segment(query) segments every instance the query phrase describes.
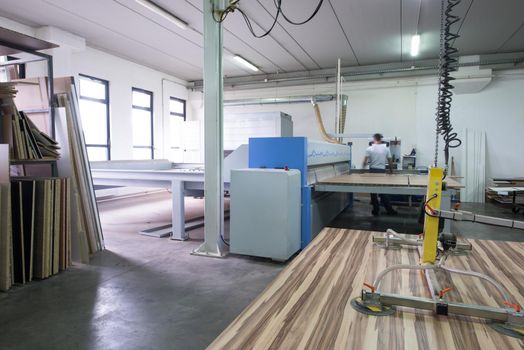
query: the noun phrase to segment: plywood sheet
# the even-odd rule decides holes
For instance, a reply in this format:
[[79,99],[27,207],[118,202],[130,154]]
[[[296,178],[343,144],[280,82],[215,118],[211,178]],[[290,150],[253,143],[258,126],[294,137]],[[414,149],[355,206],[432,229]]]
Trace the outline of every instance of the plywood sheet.
[[[427,175],[409,175],[409,184],[410,186],[419,187],[427,187],[428,177]],[[456,189],[465,187],[461,184],[461,183],[456,180],[452,178],[449,177],[444,180],[449,188],[453,188]]]
[[[397,311],[393,316],[383,317],[367,316],[356,312],[350,305],[350,300],[359,294],[365,282],[372,282],[379,271],[390,265],[402,263],[416,264],[418,260],[417,248],[404,248],[400,250],[385,250],[371,242],[371,232],[328,228],[322,231],[313,242],[286,267],[254,302],[241,313],[219,337],[210,345],[209,349],[425,349],[520,349],[524,347],[524,342],[498,333],[492,329],[482,320],[463,317],[435,317],[429,312],[405,308]],[[524,277],[524,244],[511,242],[471,241],[474,251],[468,256],[453,256],[448,259],[447,266],[487,273],[504,284],[516,302],[523,305],[522,284]],[[479,279],[446,274],[438,276],[444,287],[454,288],[447,296],[448,300],[496,306],[501,306],[501,301],[496,292]],[[391,272],[382,284],[383,291],[429,297],[418,271]]]
[[343,175],[325,179],[319,182],[323,184],[339,184],[356,185],[387,186],[408,186],[408,176],[404,175],[376,174],[355,174]]

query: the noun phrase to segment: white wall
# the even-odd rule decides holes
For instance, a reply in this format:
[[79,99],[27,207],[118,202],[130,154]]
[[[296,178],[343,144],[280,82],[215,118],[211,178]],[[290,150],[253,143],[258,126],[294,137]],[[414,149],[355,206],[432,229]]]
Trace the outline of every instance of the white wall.
[[[346,133],[369,133],[380,132],[387,136],[400,138],[402,142],[402,153],[410,153],[412,146],[417,149],[417,165],[428,165],[432,163],[434,152],[434,137],[437,90],[436,77],[424,77],[344,83],[343,93],[348,94],[349,100],[346,127]],[[524,71],[515,70],[494,73],[493,81],[483,90],[478,93],[455,95],[452,105],[452,122],[460,137],[465,127],[486,131],[487,136],[486,177],[524,176],[524,162],[522,158],[524,151],[524,144],[521,140],[524,129]],[[282,111],[293,116],[295,136],[305,136],[315,139],[321,139],[315,120],[314,111],[309,103],[302,104],[226,107],[224,112]],[[225,99],[282,97],[328,93],[332,95],[335,91],[335,84],[293,87],[230,91],[225,92]],[[326,128],[330,132],[334,131],[335,102],[325,102],[320,104]],[[203,119],[202,96],[201,92],[191,92],[190,99],[194,118]],[[353,157],[355,166],[360,167],[366,145],[365,141],[354,141]],[[455,157],[456,169],[459,175],[462,148],[451,150],[451,155]],[[443,152],[439,150],[439,163],[443,163]]]
[[[169,96],[188,100],[187,82],[172,76],[129,61],[90,47],[85,45],[84,39],[58,29],[49,27],[36,29],[5,18],[0,17],[0,26],[32,36],[44,35],[43,40],[49,40],[61,46],[56,49],[49,50],[49,54],[53,55],[55,77],[66,76],[73,76],[77,78],[80,73],[109,81],[111,152],[111,159],[132,159],[132,134],[131,115],[132,87],[148,90],[153,92],[155,158],[168,158],[170,145],[169,124]],[[42,76],[48,74],[44,63],[28,64],[27,71],[28,77]],[[191,118],[191,109],[187,108],[188,117]]]
[[154,130],[155,158],[164,158],[168,156],[169,145],[169,96],[176,97],[186,100],[188,99],[188,91],[185,86],[186,82],[158,71],[136,64],[92,48],[87,47],[85,51],[73,54],[73,67],[75,75],[84,74],[109,81],[110,100],[111,140],[111,159],[132,159],[132,126],[131,121],[132,87],[153,91]]
[[[479,93],[455,95],[452,104],[452,121],[454,128],[461,136],[465,127],[486,132],[486,178],[524,176],[524,143],[522,139],[524,131],[524,69],[511,71],[498,72],[491,83]],[[417,94],[417,124],[416,128],[419,157],[423,163],[430,163],[434,153],[434,122],[432,124],[433,110],[428,108],[436,104],[436,86],[419,86]],[[460,161],[462,157],[462,147],[449,152],[456,158],[458,171],[460,174]]]

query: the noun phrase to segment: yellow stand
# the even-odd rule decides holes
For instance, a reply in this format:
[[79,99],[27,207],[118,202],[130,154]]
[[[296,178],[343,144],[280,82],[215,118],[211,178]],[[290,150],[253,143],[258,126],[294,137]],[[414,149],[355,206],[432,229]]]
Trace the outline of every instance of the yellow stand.
[[[424,231],[423,250],[422,263],[427,263],[434,264],[436,259],[438,235],[439,221],[439,217],[432,217],[425,214]],[[426,200],[428,205],[433,209],[440,209],[441,204],[442,184],[444,169],[436,167],[434,168],[430,168],[429,173]],[[423,208],[427,211],[430,208]]]

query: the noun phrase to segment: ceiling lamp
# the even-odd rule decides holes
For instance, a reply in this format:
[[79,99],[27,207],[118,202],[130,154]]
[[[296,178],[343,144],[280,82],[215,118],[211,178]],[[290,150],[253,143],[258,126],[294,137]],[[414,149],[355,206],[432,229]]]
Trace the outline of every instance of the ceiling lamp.
[[250,69],[251,70],[256,71],[254,72],[259,71],[259,68],[239,55],[235,55],[234,57],[235,61],[241,65]]
[[156,14],[173,23],[182,29],[187,29],[188,25],[188,23],[183,21],[171,13],[167,11],[161,7],[150,1],[146,0],[135,0],[137,3],[146,8],[152,12]]
[[419,53],[420,43],[420,35],[416,34],[417,35],[413,35],[411,41],[411,49],[410,53],[412,57],[416,57]]

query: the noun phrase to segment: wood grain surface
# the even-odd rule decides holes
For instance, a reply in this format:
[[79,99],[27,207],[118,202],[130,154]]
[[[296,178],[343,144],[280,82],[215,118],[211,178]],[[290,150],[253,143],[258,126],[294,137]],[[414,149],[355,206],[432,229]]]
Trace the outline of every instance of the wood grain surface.
[[[381,317],[363,315],[355,311],[350,304],[352,298],[359,295],[364,282],[372,283],[378,272],[391,265],[402,263],[416,264],[418,260],[417,248],[403,248],[399,250],[386,250],[371,242],[371,232],[327,228],[275,278],[265,291],[246,308],[207,349],[520,349],[524,348],[524,342],[498,333],[490,328],[483,320],[456,316],[435,316],[429,312],[400,307],[393,316]],[[446,266],[482,272],[496,278],[505,285],[516,302],[524,305],[524,244],[511,242],[479,241],[472,240],[473,252],[466,256],[452,256],[446,261]],[[455,288],[447,295],[447,300],[501,306],[501,300],[496,291],[479,279],[438,273],[443,287]],[[382,283],[382,291],[429,297],[419,271],[391,272]]]
[[[427,187],[427,175],[415,175],[393,174],[386,174],[365,173],[361,174],[354,174],[344,175],[328,178],[318,182],[324,184],[336,184],[359,185],[382,186],[386,186]],[[446,181],[448,187],[457,189],[464,187],[456,179],[447,178]]]
[[[427,182],[428,180],[427,175],[409,175],[409,184],[410,186],[423,187],[427,187]],[[444,180],[449,188],[454,188],[456,189],[465,187],[458,181],[450,177],[448,177]]]

